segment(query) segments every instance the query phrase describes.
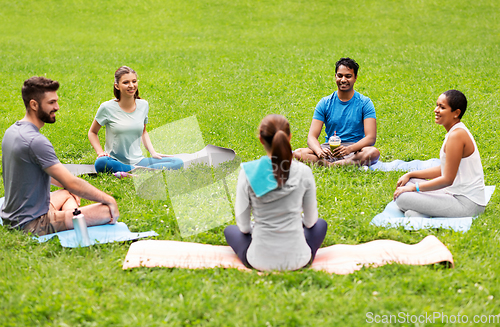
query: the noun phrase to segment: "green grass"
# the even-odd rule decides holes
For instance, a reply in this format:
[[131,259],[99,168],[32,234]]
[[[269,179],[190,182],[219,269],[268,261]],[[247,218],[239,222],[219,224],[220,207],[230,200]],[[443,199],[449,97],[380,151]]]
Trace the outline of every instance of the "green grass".
[[[22,82],[33,75],[45,75],[60,82],[61,109],[56,124],[42,128],[63,163],[93,163],[95,156],[86,135],[99,104],[112,98],[113,72],[121,65],[132,66],[139,74],[141,96],[150,101],[149,130],[195,115],[205,143],[233,148],[244,162],[255,159],[264,153],[256,137],[258,123],[267,113],[281,113],[291,121],[294,148],[304,147],[312,114],[318,100],[334,91],[334,63],[342,56],[351,56],[361,64],[356,89],[373,100],[377,111],[378,133],[377,145],[384,161],[436,158],[446,130],[434,124],[432,109],[439,94],[452,87],[464,91],[470,104],[463,120],[474,135],[482,156],[486,185],[500,185],[499,71],[500,35],[498,1],[492,1],[324,1],[116,1],[0,1],[0,74],[0,134],[25,114],[20,94]],[[340,243],[355,244],[376,239],[391,239],[413,245],[428,235],[435,235],[453,252],[455,269],[393,265],[365,269],[345,277],[307,270],[262,275],[232,270],[120,269],[130,244],[107,244],[84,249],[63,249],[56,240],[41,245],[19,232],[0,228],[0,326],[109,326],[156,325],[181,326],[366,326],[366,312],[385,316],[402,312],[414,315],[438,313],[469,316],[500,314],[500,273],[499,192],[495,193],[487,209],[465,234],[444,230],[407,231],[369,226],[369,222],[390,201],[399,173],[366,172],[353,168],[330,169],[312,168],[317,181],[319,213],[330,224],[324,246]],[[102,175],[86,180],[116,197],[120,207],[121,219],[136,231],[156,230],[161,238],[225,245],[222,227],[182,239],[170,200],[145,200],[136,196],[133,181]]]

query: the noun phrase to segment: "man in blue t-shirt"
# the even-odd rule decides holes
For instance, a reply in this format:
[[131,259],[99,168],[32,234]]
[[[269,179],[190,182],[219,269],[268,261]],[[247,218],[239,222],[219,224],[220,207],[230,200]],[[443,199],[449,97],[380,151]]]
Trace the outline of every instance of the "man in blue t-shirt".
[[[22,95],[26,109],[26,113],[23,119],[16,122],[6,130],[2,142],[2,170],[5,195],[4,201],[0,208],[0,216],[7,225],[40,236],[66,230],[73,229],[73,210],[78,207],[84,216],[88,226],[98,225],[110,223],[114,224],[118,220],[119,212],[115,199],[111,196],[99,190],[83,180],[71,174],[59,161],[49,140],[38,131],[47,123],[51,124],[56,121],[56,114],[59,108],[57,91],[60,83],[43,77],[33,77],[23,82]],[[80,208],[80,197],[97,202]],[[50,188],[51,183],[64,188],[51,193]]]
[[[351,58],[342,58],[336,63],[335,76],[338,89],[332,94],[320,100],[315,109],[307,140],[308,148],[302,148],[294,151],[294,158],[303,161],[317,163],[329,166],[334,165],[370,165],[376,162],[381,154],[374,146],[376,139],[376,117],[374,105],[371,100],[354,90],[359,65]],[[329,138],[335,135],[341,138],[341,144],[332,152],[329,143]],[[317,140],[325,124],[326,142],[322,144]]]

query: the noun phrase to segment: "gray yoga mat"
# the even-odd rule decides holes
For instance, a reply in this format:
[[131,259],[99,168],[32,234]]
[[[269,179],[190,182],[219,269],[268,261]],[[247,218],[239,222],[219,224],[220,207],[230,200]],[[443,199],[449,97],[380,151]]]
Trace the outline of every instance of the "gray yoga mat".
[[[231,161],[235,159],[236,155],[234,150],[227,148],[220,147],[209,144],[201,150],[191,154],[185,153],[172,155],[184,161],[184,168],[188,168],[192,165],[199,164],[203,164],[215,167],[218,167],[221,163]],[[89,164],[63,164],[74,176],[85,175],[85,174],[90,175],[97,173],[94,166]]]
[[84,164],[63,164],[70,172],[71,173],[76,176],[88,174],[87,175],[97,174],[94,165]]
[[184,168],[188,168],[194,164],[204,164],[215,167],[224,162],[235,160],[234,159],[236,155],[233,149],[226,148],[220,147],[209,144],[201,150],[191,154],[176,154],[172,156],[182,159],[184,163]]

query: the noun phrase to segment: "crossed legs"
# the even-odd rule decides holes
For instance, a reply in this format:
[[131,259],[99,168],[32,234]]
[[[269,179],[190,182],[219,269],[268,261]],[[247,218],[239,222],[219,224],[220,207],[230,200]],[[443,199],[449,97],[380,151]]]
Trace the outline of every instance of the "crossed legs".
[[[485,207],[475,203],[466,197],[461,195],[454,195],[447,193],[444,189],[439,190],[423,192],[406,192],[399,195],[395,202],[397,204],[401,211],[405,212],[405,217],[467,217],[476,216],[484,212]],[[411,178],[406,185],[424,181],[426,181],[422,179]]]
[[378,149],[372,146],[368,146],[363,148],[359,151],[355,153],[351,156],[345,158],[334,162],[329,162],[325,160],[320,158],[309,148],[302,148],[296,149],[293,153],[294,158],[300,161],[312,163],[320,163],[326,166],[352,165],[369,166],[377,161],[380,156],[380,153]]
[[[133,165],[125,164],[119,161],[108,156],[103,156],[98,158],[97,158],[94,165],[97,172],[101,173],[104,172],[109,172],[113,173],[120,172],[129,172],[136,167]],[[152,158],[143,158],[136,166],[158,169],[179,169],[183,167],[183,163],[182,159],[174,157],[164,157],[160,159]]]
[[108,206],[98,203],[93,204],[82,207],[80,207],[80,198],[77,196],[64,189],[62,189],[51,193],[50,200],[51,207],[50,210],[54,210],[55,221],[64,222],[66,229],[73,229],[73,212],[75,208],[78,208],[84,216],[87,226],[93,226],[106,224],[112,222],[111,214]]
[[[225,228],[224,233],[227,243],[234,250],[238,257],[247,268],[252,268],[252,266],[248,263],[246,255],[252,239],[251,234],[243,234],[236,225],[230,225]],[[304,227],[304,234],[307,243],[311,250],[311,257],[310,264],[314,260],[316,253],[320,247],[326,235],[327,229],[327,222],[321,218],[310,228]]]

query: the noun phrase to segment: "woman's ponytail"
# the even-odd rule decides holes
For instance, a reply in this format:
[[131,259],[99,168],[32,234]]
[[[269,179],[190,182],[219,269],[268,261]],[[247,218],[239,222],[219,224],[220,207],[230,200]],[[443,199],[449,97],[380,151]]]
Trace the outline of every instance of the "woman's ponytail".
[[267,145],[266,148],[271,150],[271,157],[273,168],[273,172],[279,187],[282,187],[286,182],[289,176],[290,169],[292,158],[292,152],[291,145],[289,141],[290,133],[290,127],[288,122],[284,116],[274,114],[266,116],[261,123],[260,128],[260,135]]
[[273,172],[278,183],[278,186],[281,187],[287,180],[289,176],[290,167],[292,158],[292,151],[291,146],[289,142],[288,137],[284,131],[278,130],[274,136],[272,143],[271,152],[272,154]]

